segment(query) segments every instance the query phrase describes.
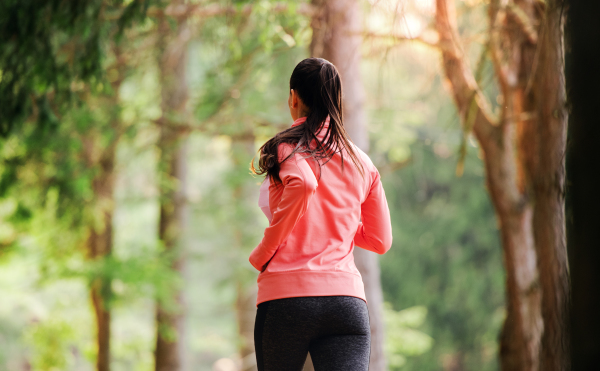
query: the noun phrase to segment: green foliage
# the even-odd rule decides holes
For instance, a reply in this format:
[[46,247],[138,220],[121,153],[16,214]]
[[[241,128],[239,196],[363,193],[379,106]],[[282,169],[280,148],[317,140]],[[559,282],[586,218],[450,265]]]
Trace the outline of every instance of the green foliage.
[[[284,103],[287,96],[287,88],[290,73],[297,62],[306,57],[306,47],[310,41],[310,31],[307,18],[293,12],[294,6],[292,1],[286,13],[273,12],[272,7],[279,2],[271,1],[252,2],[252,13],[249,17],[235,16],[224,21],[220,18],[207,19],[199,35],[200,42],[194,43],[191,50],[191,55],[197,62],[199,75],[191,87],[198,96],[194,105],[195,115],[209,132],[217,134],[236,134],[255,127],[257,123],[279,123],[290,115],[281,117],[282,113],[287,114],[277,102]],[[225,121],[229,125],[221,125]]]
[[38,125],[45,128],[57,127],[56,112],[64,113],[73,101],[79,99],[72,91],[73,83],[84,82],[97,83],[104,78],[103,64],[105,43],[114,33],[113,27],[120,33],[135,20],[142,19],[151,1],[134,0],[129,3],[115,21],[107,21],[107,14],[121,11],[124,0],[105,1],[101,0],[84,1],[80,0],[63,1],[57,0],[7,0],[0,3],[0,102],[0,137],[7,136],[14,126],[20,126],[33,113],[37,112]]
[[416,329],[424,323],[427,315],[427,308],[423,306],[416,306],[399,311],[394,311],[390,303],[384,302],[384,319],[386,339],[385,340],[386,354],[389,366],[394,369],[402,367],[406,362],[406,356],[418,356],[428,351],[432,347],[433,340],[430,336]]
[[51,318],[42,322],[39,322],[30,327],[24,335],[26,341],[32,348],[31,364],[34,371],[54,371],[63,370],[67,368],[69,361],[69,347],[72,343],[74,336],[74,332],[71,326],[65,321]]
[[457,159],[456,153],[445,159],[440,157],[448,154],[447,144],[439,140],[428,145],[418,141],[412,148],[414,165],[386,177],[384,183],[391,210],[394,235],[394,244],[389,252],[381,259],[383,288],[386,299],[399,309],[421,304],[427,307],[429,314],[423,329],[436,340],[430,351],[432,356],[415,358],[406,364],[405,370],[437,370],[445,362],[456,362],[469,370],[497,370],[497,339],[502,319],[501,315],[504,304],[504,276],[502,268],[502,257],[493,209],[483,186],[482,165],[474,154],[467,155],[464,175],[457,179],[453,170]]
[[[0,143],[0,297],[0,364],[1,370],[34,356],[38,369],[86,369],[94,359],[93,316],[89,301],[89,283],[99,278],[106,283],[105,299],[113,312],[112,369],[144,371],[152,369],[155,329],[154,300],[176,310],[170,294],[173,287],[185,290],[189,349],[196,369],[210,369],[216,359],[235,356],[239,342],[235,310],[236,291],[254,286],[257,272],[246,261],[268,222],[256,204],[261,177],[250,176],[248,166],[258,147],[269,137],[292,124],[286,104],[290,72],[306,56],[310,35],[309,18],[296,13],[297,3],[289,1],[287,11],[273,11],[276,1],[214,1],[209,4],[241,8],[252,5],[250,16],[236,14],[188,20],[191,32],[187,63],[192,133],[189,138],[187,197],[192,210],[182,239],[188,244],[184,277],[178,277],[171,269],[172,258],[157,241],[161,174],[157,174],[158,119],[162,116],[159,59],[164,47],[156,43],[158,27],[152,18],[139,23],[151,1],[40,2],[3,2],[0,6],[0,93],[18,92],[0,108],[0,124],[9,113],[15,125]],[[494,214],[485,191],[482,165],[472,141],[468,141],[463,178],[454,175],[461,132],[455,113],[437,75],[438,55],[419,45],[401,48],[374,43],[363,51],[362,73],[366,89],[371,143],[370,155],[382,173],[393,222],[394,246],[381,260],[384,295],[389,304],[385,309],[388,361],[393,369],[429,371],[457,364],[466,370],[495,370],[498,329],[503,317],[503,273]],[[114,250],[106,257],[92,261],[86,258],[85,242],[90,225],[102,230],[103,206],[93,185],[101,172],[98,159],[115,145]],[[28,24],[33,33],[11,31],[11,39],[2,27]],[[38,23],[18,23],[28,9]],[[11,68],[27,70],[16,81]],[[24,332],[29,350],[16,340]],[[177,30],[177,21],[171,18],[171,31]],[[493,87],[484,92],[491,98],[494,94]],[[33,48],[38,43],[50,44],[45,48]]]
[[[397,310],[418,306],[427,307],[427,316],[420,330],[435,339],[428,351],[418,356],[407,357],[402,370],[430,371],[443,369],[498,370],[498,337],[504,314],[504,278],[501,249],[494,211],[486,191],[483,165],[475,139],[467,136],[463,177],[456,177],[456,171],[463,132],[453,103],[440,78],[439,51],[419,43],[373,38],[364,44],[363,80],[368,90],[366,107],[369,113],[370,155],[381,172],[392,219],[394,241],[391,250],[380,258],[384,298]],[[481,30],[487,26],[481,19],[485,19],[485,7],[468,5],[464,1],[461,6],[459,22],[463,39],[471,42],[464,46],[474,67],[481,54]],[[485,95],[495,100],[495,87],[491,78],[490,64],[486,63],[481,68],[481,80]],[[407,3],[405,13],[427,20]],[[382,13],[377,13],[372,21],[380,25]]]
[[[2,162],[0,166],[0,183],[5,184],[4,197],[12,199],[16,206],[13,210],[12,220],[21,221],[21,227],[25,230],[30,227],[23,223],[28,219],[35,223],[37,219],[42,218],[39,222],[44,226],[61,224],[61,231],[55,236],[50,235],[48,229],[31,227],[49,237],[45,240],[50,243],[49,249],[56,247],[59,251],[76,250],[76,241],[71,241],[68,245],[59,241],[65,236],[61,233],[70,229],[69,235],[78,234],[83,238],[81,228],[95,219],[96,210],[81,206],[92,205],[95,197],[91,184],[97,169],[86,162],[85,151],[91,148],[84,148],[84,141],[90,146],[88,127],[92,123],[96,123],[94,130],[103,130],[111,117],[111,111],[90,104],[70,111],[61,124],[51,136],[37,125],[27,124],[15,130],[3,145]],[[96,140],[111,140],[112,133],[109,129],[97,132],[102,133]]]

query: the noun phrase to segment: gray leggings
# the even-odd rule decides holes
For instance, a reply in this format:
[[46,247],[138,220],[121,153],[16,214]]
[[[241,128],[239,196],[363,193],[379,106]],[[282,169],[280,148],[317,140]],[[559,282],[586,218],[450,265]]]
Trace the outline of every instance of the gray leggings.
[[280,299],[264,302],[258,305],[254,330],[255,349],[258,371],[301,371],[309,351],[316,371],[367,371],[369,366],[370,346],[370,332],[368,310],[365,300],[350,296],[313,296],[309,297],[296,297]]

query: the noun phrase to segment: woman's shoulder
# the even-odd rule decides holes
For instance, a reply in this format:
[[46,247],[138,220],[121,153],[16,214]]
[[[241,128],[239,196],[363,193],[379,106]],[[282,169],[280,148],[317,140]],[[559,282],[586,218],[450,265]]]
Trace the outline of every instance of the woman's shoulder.
[[377,170],[374,164],[368,154],[366,153],[355,144],[352,142],[350,142],[350,147],[351,145],[352,149],[356,155],[361,161],[364,165],[366,165],[370,172],[371,171],[377,171]]
[[292,143],[291,143],[282,142],[278,144],[278,160],[280,163],[288,157],[293,151],[296,147],[296,144]]

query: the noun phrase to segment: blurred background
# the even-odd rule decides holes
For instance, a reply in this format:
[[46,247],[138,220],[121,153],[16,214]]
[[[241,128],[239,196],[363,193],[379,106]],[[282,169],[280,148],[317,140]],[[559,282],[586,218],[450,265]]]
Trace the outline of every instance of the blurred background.
[[[517,79],[526,97],[536,91],[537,77],[509,73],[523,63],[509,58],[516,45],[537,45],[537,30],[546,8],[537,1],[499,3],[480,0],[259,1],[165,0],[8,1],[0,5],[1,86],[0,193],[0,370],[96,370],[101,371],[256,370],[253,340],[257,272],[247,261],[268,223],[257,204],[262,177],[250,173],[250,162],[263,142],[292,124],[287,105],[290,73],[298,62],[310,56],[324,57],[337,65],[343,77],[347,126],[355,142],[368,152],[381,174],[393,222],[393,246],[385,256],[364,253],[356,258],[373,301],[374,346],[371,369],[417,371],[500,370],[500,334],[507,314],[505,289],[507,274],[501,236],[502,211],[489,195],[486,174],[493,172],[483,134],[477,131],[486,108],[498,123],[527,110],[507,102],[517,94],[504,88],[507,77]],[[452,56],[464,65],[467,90],[456,79]],[[507,178],[524,194],[523,178],[508,172]],[[535,272],[535,249],[529,244],[517,260],[524,261],[533,250]],[[516,144],[507,151],[524,151],[513,132],[506,133]],[[519,160],[511,159],[515,174],[519,172]]]

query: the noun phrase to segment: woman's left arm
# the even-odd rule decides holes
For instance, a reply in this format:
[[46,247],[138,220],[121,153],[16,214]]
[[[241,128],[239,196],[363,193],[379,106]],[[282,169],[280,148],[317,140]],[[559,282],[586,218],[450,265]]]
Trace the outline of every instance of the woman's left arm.
[[[300,154],[295,154],[280,165],[279,175],[282,181],[284,188],[281,199],[273,214],[270,226],[265,229],[263,239],[250,255],[249,261],[258,271],[263,271],[266,265],[274,255],[279,245],[287,239],[297,222],[306,212],[311,198],[314,194],[318,184],[315,175],[305,159],[300,158]],[[280,159],[286,158],[294,147],[288,144],[281,144],[280,149]]]

